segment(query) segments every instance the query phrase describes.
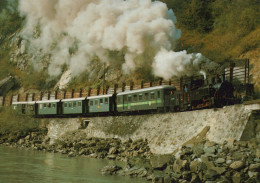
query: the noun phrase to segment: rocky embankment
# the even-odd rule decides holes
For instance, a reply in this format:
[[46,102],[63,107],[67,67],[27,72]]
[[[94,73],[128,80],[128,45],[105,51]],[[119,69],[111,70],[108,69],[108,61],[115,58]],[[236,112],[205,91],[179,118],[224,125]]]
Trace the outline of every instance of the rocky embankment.
[[76,130],[65,134],[53,143],[50,143],[50,139],[47,135],[48,129],[43,129],[35,132],[31,132],[24,137],[14,136],[10,137],[6,136],[0,138],[0,144],[16,147],[66,154],[71,157],[77,156],[117,160],[126,161],[126,167],[114,166],[106,166],[101,171],[102,174],[115,174],[127,176],[143,177],[150,181],[159,183],[182,182],[251,182],[260,182],[260,139],[255,138],[248,141],[227,141],[222,144],[217,144],[213,142],[207,141],[203,138],[188,144],[183,145],[181,149],[176,154],[160,155],[152,154],[148,145],[147,140],[128,140],[123,142],[119,139],[115,138],[92,138],[86,137],[83,130]]

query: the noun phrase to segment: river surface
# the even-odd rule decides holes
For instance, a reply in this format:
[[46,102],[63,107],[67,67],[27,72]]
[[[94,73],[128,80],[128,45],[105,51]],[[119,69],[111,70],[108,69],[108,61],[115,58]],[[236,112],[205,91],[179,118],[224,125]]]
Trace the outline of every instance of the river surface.
[[13,148],[8,147],[0,146],[0,183],[68,183],[135,183],[147,183],[147,181],[143,179],[138,179],[127,177],[111,175],[102,176],[100,172],[100,169],[107,165],[112,165],[116,163],[122,166],[122,162],[118,162],[106,160],[94,159],[79,157],[70,158],[65,155],[43,152]]

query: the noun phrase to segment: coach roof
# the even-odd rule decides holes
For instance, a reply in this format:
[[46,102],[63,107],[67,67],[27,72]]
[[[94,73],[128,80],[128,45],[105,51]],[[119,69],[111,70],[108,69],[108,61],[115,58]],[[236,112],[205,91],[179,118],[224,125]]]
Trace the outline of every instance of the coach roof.
[[160,85],[162,86],[158,86],[146,88],[134,90],[123,92],[117,94],[119,97],[119,95],[123,95],[135,93],[148,91],[162,89],[172,89],[176,90],[176,87],[168,85]]

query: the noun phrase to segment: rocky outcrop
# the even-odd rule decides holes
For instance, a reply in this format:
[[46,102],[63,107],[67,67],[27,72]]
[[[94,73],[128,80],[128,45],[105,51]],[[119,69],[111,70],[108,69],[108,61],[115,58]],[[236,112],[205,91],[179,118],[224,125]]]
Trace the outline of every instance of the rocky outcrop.
[[16,82],[15,78],[11,76],[9,76],[0,81],[0,96],[2,96],[9,92],[14,86],[15,86]]
[[[155,183],[164,182],[168,183],[175,182],[212,182],[260,182],[260,158],[254,149],[260,149],[260,139],[254,139],[248,142],[243,141],[237,142],[226,142],[223,144],[218,144],[208,141],[204,141],[198,144],[188,144],[182,147],[181,151],[176,156],[172,155],[168,155],[163,157],[153,156],[150,157],[150,165],[142,170],[142,169],[132,164],[127,166],[133,167],[131,169],[127,168],[123,168],[114,173],[122,175],[122,171],[127,172],[133,172],[133,169],[138,172],[142,172],[142,174],[136,174],[130,173],[131,176],[135,176],[142,177],[144,174],[147,179]],[[201,149],[202,153],[198,154],[196,153],[197,149]],[[129,175],[125,173],[124,175]]]

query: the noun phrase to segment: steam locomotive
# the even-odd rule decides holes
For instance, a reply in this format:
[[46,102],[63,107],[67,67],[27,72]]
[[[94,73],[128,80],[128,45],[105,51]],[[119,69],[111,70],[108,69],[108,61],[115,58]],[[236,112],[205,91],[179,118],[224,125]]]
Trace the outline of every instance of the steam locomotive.
[[82,98],[62,99],[41,101],[25,102],[13,102],[12,105],[13,109],[17,110],[21,113],[38,117],[53,117],[76,116],[113,115],[120,115],[126,113],[130,114],[152,112],[168,112],[192,110],[216,107],[221,107],[226,105],[230,105],[234,103],[234,94],[233,96],[234,88],[230,82],[219,80],[216,81],[212,79],[211,81],[202,79],[195,80],[192,80],[190,83],[184,84],[181,90],[177,90],[175,86],[165,85],[128,91],[107,95],[91,96]]

